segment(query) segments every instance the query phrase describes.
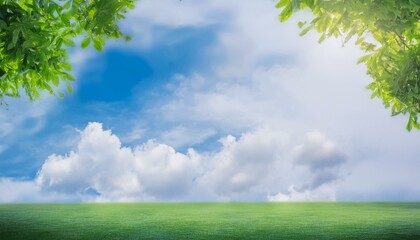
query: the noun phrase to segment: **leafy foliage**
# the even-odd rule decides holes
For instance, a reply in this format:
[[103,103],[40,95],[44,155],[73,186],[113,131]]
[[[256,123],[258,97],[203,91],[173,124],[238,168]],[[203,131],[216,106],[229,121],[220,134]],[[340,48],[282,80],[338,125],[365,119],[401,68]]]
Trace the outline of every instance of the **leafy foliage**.
[[[73,91],[69,82],[75,79],[70,75],[71,67],[69,63],[67,49],[76,45],[73,38],[82,37],[81,47],[88,47],[90,43],[100,52],[105,44],[105,38],[119,38],[123,36],[117,25],[118,20],[124,18],[124,13],[129,9],[134,8],[134,0],[7,0],[0,0],[0,98],[4,96],[19,97],[22,88],[30,100],[37,99],[40,95],[40,91],[45,90],[55,95],[54,86],[58,86],[62,82],[66,82],[68,91]],[[58,93],[61,97],[64,93]]]
[[403,114],[408,114],[409,118],[407,126],[407,130],[414,128],[420,129],[418,118],[420,108],[420,0],[334,0],[280,0],[276,8],[282,8],[280,15],[280,21],[286,21],[297,11],[308,8],[312,11],[314,17],[311,22],[299,22],[298,26],[302,29],[301,36],[313,29],[321,33],[319,43],[330,36],[343,38],[343,44],[355,37],[356,43],[365,53],[357,62],[366,64],[368,74],[374,79],[367,87],[372,93],[372,98],[376,97],[381,98],[385,107],[391,107],[392,115]]

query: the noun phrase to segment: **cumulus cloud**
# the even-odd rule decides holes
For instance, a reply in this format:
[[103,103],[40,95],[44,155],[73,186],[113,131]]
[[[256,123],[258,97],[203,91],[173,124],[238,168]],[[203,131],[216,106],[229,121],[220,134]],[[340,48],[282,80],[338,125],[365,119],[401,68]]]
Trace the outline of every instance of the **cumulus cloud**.
[[230,197],[234,197],[240,194],[247,193],[251,191],[261,191],[261,186],[266,182],[268,177],[272,174],[276,162],[284,160],[280,154],[284,151],[284,147],[288,142],[287,136],[269,129],[258,129],[254,131],[245,133],[238,139],[231,135],[221,139],[222,146],[221,150],[214,154],[210,157],[211,167],[202,180],[203,185],[210,185],[216,194]]
[[[334,169],[340,165],[342,160],[331,161],[330,157],[342,158],[334,144],[318,132],[309,133],[304,143],[293,148],[293,143],[288,135],[267,127],[246,132],[237,137],[229,135],[220,139],[221,148],[211,152],[197,152],[191,148],[184,153],[180,153],[170,146],[151,140],[134,147],[123,147],[120,139],[109,130],[104,130],[101,123],[91,122],[80,134],[80,139],[75,148],[64,155],[50,155],[41,166],[34,180],[0,179],[0,190],[5,193],[0,198],[0,202],[69,201],[134,201],[173,200],[234,200],[243,199],[266,200],[255,196],[262,196],[279,190],[288,185],[303,186],[307,184],[303,176],[314,175],[310,187],[290,187],[287,194],[268,195],[268,200],[334,200],[335,189],[330,178],[319,185],[314,184],[320,176],[325,176],[325,169]],[[293,171],[294,167],[304,165],[304,171]],[[306,151],[312,151],[315,155],[309,156]]]
[[335,185],[340,176],[340,166],[342,166],[346,159],[346,155],[341,151],[335,143],[330,140],[323,134],[318,131],[308,132],[303,144],[299,145],[294,148],[292,153],[294,165],[298,167],[300,166],[308,168],[311,177],[309,182],[304,183],[300,186],[293,185],[289,186],[287,194],[280,193],[273,195],[268,195],[268,201],[304,201],[308,200],[313,201],[331,201],[336,199],[335,192]]
[[109,130],[103,130],[101,123],[90,123],[81,133],[81,138],[75,150],[66,155],[51,155],[42,166],[36,177],[36,183],[44,190],[70,194],[77,194],[90,193],[94,195],[96,200],[107,201],[129,201],[147,199],[153,199],[153,197],[165,197],[169,199],[185,193],[189,188],[196,173],[192,150],[185,155],[177,152],[170,146],[150,141],[133,149],[121,146],[120,139]]
[[171,146],[150,140],[143,144],[132,148],[122,147],[119,138],[109,130],[103,130],[101,123],[91,123],[80,133],[81,137],[76,149],[65,155],[51,155],[42,166],[38,173],[35,181],[41,189],[65,194],[84,195],[84,200],[107,201],[130,201],[154,199],[161,200],[170,200],[179,197],[185,199],[191,191],[200,192],[204,191],[216,198],[225,197],[232,199],[242,194],[261,191],[259,188],[273,171],[276,162],[281,161],[280,154],[287,142],[287,136],[269,129],[260,129],[242,134],[237,140],[232,134],[220,140],[222,146],[220,150],[209,153],[198,153],[191,148],[184,154],[176,151]]
[[334,181],[338,178],[338,169],[345,161],[345,154],[337,147],[335,143],[327,139],[326,136],[321,133],[316,131],[317,132],[310,132],[306,134],[306,138],[304,144],[296,147],[293,151],[295,164],[309,167],[314,176],[313,183],[312,181],[311,187],[315,188],[320,186],[320,185]]
[[195,179],[198,175],[198,163],[199,157],[194,150],[190,149],[184,154],[175,151],[171,146],[164,144],[159,144],[153,141],[148,141],[147,143],[140,146],[134,150],[135,162],[135,168],[139,174],[140,181],[144,187],[144,191],[149,194],[161,198],[168,198],[175,196],[185,195],[191,188]]

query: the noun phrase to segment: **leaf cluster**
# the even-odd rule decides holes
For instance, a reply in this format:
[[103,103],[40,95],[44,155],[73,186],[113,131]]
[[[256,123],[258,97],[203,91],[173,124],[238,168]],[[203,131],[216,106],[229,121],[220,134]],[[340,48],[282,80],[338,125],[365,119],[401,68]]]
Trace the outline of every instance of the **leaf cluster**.
[[[55,87],[66,81],[68,92],[73,91],[69,82],[75,79],[70,75],[71,67],[68,57],[68,48],[75,46],[74,38],[79,37],[85,38],[82,42],[82,47],[87,47],[92,42],[94,47],[101,52],[107,38],[119,38],[123,36],[117,25],[119,19],[123,18],[127,10],[134,8],[134,0],[10,0],[0,0],[0,98],[4,96],[19,97],[22,88],[31,101],[40,97],[40,91],[47,91],[52,94],[56,94]],[[59,91],[58,96],[64,96]]]
[[334,0],[280,0],[276,6],[282,10],[279,16],[280,21],[286,21],[297,11],[308,8],[312,11],[314,18],[309,22],[299,22],[302,36],[313,29],[321,34],[319,42],[331,37],[342,38],[343,44],[354,38],[356,43],[365,53],[357,62],[366,64],[368,74],[372,77],[372,81],[367,87],[372,93],[372,98],[380,98],[385,106],[391,108],[392,115],[403,114],[408,115],[409,119],[406,128],[410,131],[413,127],[420,129],[418,118],[420,108],[420,0]]

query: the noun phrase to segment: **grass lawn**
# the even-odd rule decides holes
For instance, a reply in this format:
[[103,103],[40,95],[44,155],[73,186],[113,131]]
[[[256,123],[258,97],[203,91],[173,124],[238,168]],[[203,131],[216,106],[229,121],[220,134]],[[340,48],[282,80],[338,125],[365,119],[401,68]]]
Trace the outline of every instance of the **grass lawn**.
[[132,203],[127,204],[0,204],[0,239],[154,239],[420,239],[420,203]]

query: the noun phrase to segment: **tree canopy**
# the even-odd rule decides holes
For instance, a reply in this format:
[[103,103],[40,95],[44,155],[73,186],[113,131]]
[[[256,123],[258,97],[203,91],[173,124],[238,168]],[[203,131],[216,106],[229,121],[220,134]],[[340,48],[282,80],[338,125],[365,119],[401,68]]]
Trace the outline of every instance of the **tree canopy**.
[[[36,99],[40,96],[40,91],[46,90],[52,94],[57,94],[54,86],[58,86],[62,82],[67,82],[68,92],[72,91],[69,81],[74,80],[70,73],[71,69],[67,52],[69,47],[75,46],[74,38],[82,38],[81,47],[85,48],[92,43],[95,48],[100,51],[105,43],[105,38],[118,38],[123,36],[117,25],[118,20],[124,18],[124,13],[129,9],[134,8],[134,0],[7,0],[0,0],[0,98],[4,96],[18,97],[23,88],[25,93],[31,100]],[[59,91],[58,95],[64,95]]]
[[351,39],[355,39],[355,43],[366,53],[357,61],[366,65],[368,74],[372,77],[372,81],[367,87],[372,93],[372,98],[380,98],[385,106],[391,108],[392,115],[407,114],[409,119],[406,128],[410,131],[413,127],[420,129],[418,118],[420,108],[420,0],[333,0],[281,0],[277,3],[277,7],[282,9],[279,17],[282,22],[287,20],[296,12],[303,9],[310,9],[314,18],[309,22],[298,22],[299,27],[302,28],[301,35],[305,35],[311,28],[321,33],[319,43],[330,37],[341,38],[345,44]]

